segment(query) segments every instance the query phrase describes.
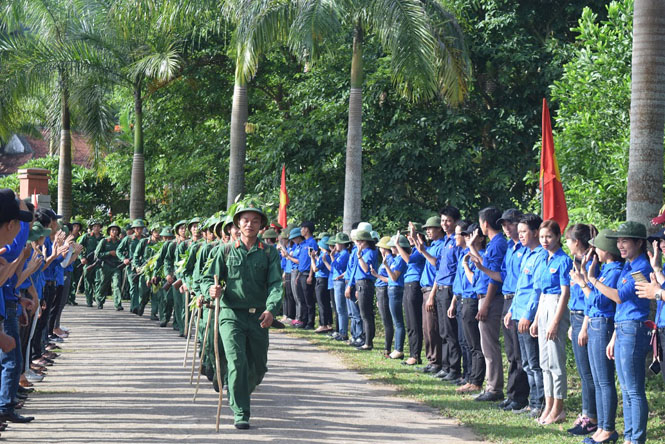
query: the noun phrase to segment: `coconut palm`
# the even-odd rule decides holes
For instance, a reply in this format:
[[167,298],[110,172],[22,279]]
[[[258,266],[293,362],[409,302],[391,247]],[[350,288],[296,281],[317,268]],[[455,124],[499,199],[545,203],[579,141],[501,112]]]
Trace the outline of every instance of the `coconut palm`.
[[350,78],[350,90],[347,141],[343,224],[345,232],[350,230],[353,223],[360,220],[361,212],[362,165],[362,97],[363,75],[363,46],[365,38],[371,34],[376,35],[384,48],[391,56],[393,82],[403,96],[416,101],[440,97],[452,104],[461,103],[467,91],[466,82],[470,74],[470,62],[466,53],[462,33],[453,16],[436,0],[299,0],[298,14],[292,32],[301,34],[299,38],[291,38],[291,42],[303,42],[305,52],[316,53],[313,45],[322,40],[306,38],[312,29],[319,29],[318,36],[326,32],[326,26],[334,26],[338,20],[353,29]]
[[0,10],[5,29],[0,42],[0,58],[2,65],[0,72],[0,114],[3,133],[23,129],[35,103],[45,104],[47,111],[42,120],[33,123],[46,127],[52,146],[58,143],[59,149],[58,196],[58,211],[67,221],[72,213],[72,171],[71,130],[73,121],[93,144],[103,143],[112,128],[112,115],[105,102],[103,88],[92,65],[96,62],[89,47],[76,40],[75,36],[80,28],[80,11],[74,2],[62,2],[43,0],[12,0],[5,3]]
[[657,214],[663,200],[663,148],[665,121],[665,57],[665,34],[662,30],[665,25],[665,8],[661,0],[636,0],[634,6],[631,99],[630,119],[631,123],[627,194],[627,219],[643,222],[650,227],[649,220]]

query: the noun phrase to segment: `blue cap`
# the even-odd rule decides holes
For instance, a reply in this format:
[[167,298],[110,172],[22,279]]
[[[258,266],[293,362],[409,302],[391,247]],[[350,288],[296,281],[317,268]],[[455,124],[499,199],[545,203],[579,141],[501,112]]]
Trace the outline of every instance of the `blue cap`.
[[319,248],[325,250],[329,250],[330,248],[328,244],[329,239],[330,241],[330,236],[324,236],[318,243]]
[[302,235],[299,227],[296,227],[291,230],[289,234],[289,241],[298,237],[302,237]]

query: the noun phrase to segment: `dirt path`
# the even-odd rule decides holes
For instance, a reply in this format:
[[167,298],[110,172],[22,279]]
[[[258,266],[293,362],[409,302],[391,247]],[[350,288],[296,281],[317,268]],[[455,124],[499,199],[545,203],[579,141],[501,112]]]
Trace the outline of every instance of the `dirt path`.
[[439,416],[432,410],[418,403],[396,397],[392,388],[371,383],[358,373],[345,368],[337,358],[299,339],[275,332],[271,336],[269,371],[263,383],[252,396],[252,428],[248,431],[235,431],[225,397],[220,432],[216,434],[214,428],[217,395],[204,377],[197,401],[192,403],[193,387],[189,383],[189,370],[182,367],[184,341],[170,328],[159,328],[156,322],[124,312],[67,306],[62,323],[71,329],[72,334],[63,345],[63,352],[43,382],[35,385],[37,389],[21,413],[36,416],[32,424],[13,424],[1,435],[4,442],[41,443],[251,443],[391,443],[443,443],[470,442],[477,439],[469,430]]

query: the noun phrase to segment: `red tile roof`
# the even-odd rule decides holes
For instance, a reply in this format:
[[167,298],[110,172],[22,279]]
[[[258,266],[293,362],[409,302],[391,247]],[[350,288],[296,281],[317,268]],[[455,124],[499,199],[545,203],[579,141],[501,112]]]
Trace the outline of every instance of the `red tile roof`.
[[[42,158],[47,156],[49,152],[49,147],[47,138],[48,134],[44,130],[42,139],[25,136],[20,136],[31,145],[33,152],[24,154],[6,154],[0,150],[0,175],[7,175],[15,173],[27,162],[32,159]],[[73,164],[87,167],[91,166],[92,149],[85,138],[81,134],[72,133],[72,160]]]

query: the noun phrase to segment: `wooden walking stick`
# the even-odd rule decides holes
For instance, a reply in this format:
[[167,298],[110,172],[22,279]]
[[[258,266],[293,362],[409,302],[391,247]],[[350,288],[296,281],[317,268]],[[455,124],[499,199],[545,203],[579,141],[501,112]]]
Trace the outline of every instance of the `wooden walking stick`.
[[188,321],[189,303],[189,292],[186,292],[185,320],[185,324],[186,338],[187,336],[186,342],[186,346],[183,361],[183,366],[185,369],[187,362],[187,358],[191,337],[191,321],[188,326]]
[[193,349],[192,364],[190,378],[190,386],[193,382],[193,379],[195,367],[196,358],[197,354],[198,332],[198,326],[200,322],[202,314],[202,307],[198,307],[198,311],[196,321],[194,328],[195,341],[194,342]]
[[[221,380],[221,365],[219,349],[219,322],[220,297],[215,299],[214,342],[214,349],[216,364],[216,376],[218,385],[219,393],[216,417],[216,432],[219,432],[220,417],[222,401],[223,388],[223,384]],[[214,277],[214,281],[216,288],[219,284],[219,280],[216,274]]]
[[190,320],[189,305],[189,296],[190,296],[188,291],[185,291],[185,305],[184,322],[185,326],[184,331],[188,331],[188,329],[191,319]]
[[199,368],[196,385],[195,394],[194,392],[193,402],[196,402],[196,397],[198,393],[202,371],[202,365],[206,352],[206,348],[208,340],[209,330],[211,320],[212,316],[212,310],[209,306],[208,313],[206,322],[206,326],[204,334],[202,349],[200,357]]

